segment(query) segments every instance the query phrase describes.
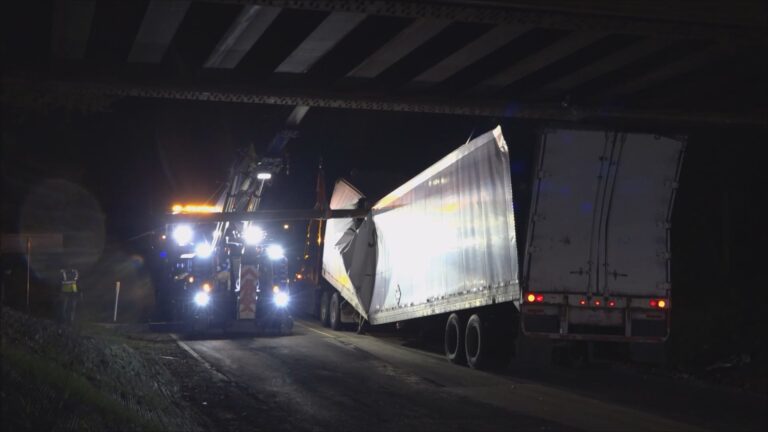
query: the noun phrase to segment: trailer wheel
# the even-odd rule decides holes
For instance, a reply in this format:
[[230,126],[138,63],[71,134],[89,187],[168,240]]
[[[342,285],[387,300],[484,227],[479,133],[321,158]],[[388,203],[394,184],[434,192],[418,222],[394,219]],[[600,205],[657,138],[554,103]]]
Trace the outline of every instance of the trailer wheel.
[[495,369],[505,367],[511,360],[513,335],[506,321],[490,315],[473,314],[467,322],[464,340],[467,363],[472,369]]
[[329,311],[329,318],[330,328],[334,330],[340,330],[342,326],[341,320],[341,316],[339,294],[338,292],[334,292],[330,298]]
[[488,333],[484,327],[484,323],[477,314],[473,314],[467,322],[464,340],[467,363],[472,369],[482,369],[488,365],[490,344],[492,343]]
[[330,327],[330,318],[329,314],[330,302],[330,294],[328,290],[323,290],[320,299],[320,318],[321,324],[325,327]]
[[444,346],[445,354],[449,361],[455,364],[465,364],[466,358],[465,353],[464,332],[462,326],[462,322],[458,314],[452,313],[448,318],[446,324],[444,338]]

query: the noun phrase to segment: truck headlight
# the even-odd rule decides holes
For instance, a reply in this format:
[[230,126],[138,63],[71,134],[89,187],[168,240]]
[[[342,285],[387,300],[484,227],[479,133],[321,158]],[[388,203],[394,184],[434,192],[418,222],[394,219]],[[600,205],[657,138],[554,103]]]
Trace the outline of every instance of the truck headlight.
[[177,242],[179,246],[184,246],[191,243],[193,236],[193,232],[192,228],[188,225],[178,225],[174,230],[172,234],[173,238]]
[[280,291],[275,293],[273,298],[276,306],[282,308],[287,306],[289,302],[290,299],[288,293],[287,293],[283,291]]
[[249,225],[243,233],[243,237],[247,245],[256,245],[260,243],[264,240],[265,236],[265,232],[259,227],[254,225]]
[[195,250],[196,256],[202,258],[206,258],[210,257],[213,252],[213,248],[212,247],[209,243],[205,242],[202,242],[197,244]]
[[194,300],[195,304],[201,307],[205,306],[209,303],[210,299],[210,298],[209,294],[203,291],[201,291],[196,294],[195,293]]
[[268,246],[266,251],[268,256],[271,260],[278,260],[283,258],[284,256],[284,252],[283,248],[279,245],[275,244]]

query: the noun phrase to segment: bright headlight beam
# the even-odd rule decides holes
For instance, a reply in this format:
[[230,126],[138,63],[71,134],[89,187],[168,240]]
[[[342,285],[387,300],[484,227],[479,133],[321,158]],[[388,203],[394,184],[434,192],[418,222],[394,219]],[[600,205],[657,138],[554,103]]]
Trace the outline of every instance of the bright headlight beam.
[[180,246],[184,246],[191,243],[193,236],[193,232],[192,228],[188,225],[178,225],[174,230],[172,235],[174,239]]
[[279,245],[273,244],[274,245],[270,245],[267,249],[267,253],[268,257],[272,260],[276,260],[280,259],[284,257],[284,252],[283,248]]
[[210,244],[206,242],[201,242],[203,243],[198,243],[195,248],[195,252],[197,257],[203,258],[207,258],[210,257],[213,252],[213,248]]
[[264,240],[265,236],[265,232],[259,227],[254,225],[251,225],[246,228],[243,234],[243,239],[244,237],[246,243],[250,245],[256,245],[260,243]]
[[262,172],[257,174],[257,179],[262,180],[267,180],[271,179],[272,175],[271,173],[267,172]]
[[210,298],[209,294],[203,291],[199,291],[194,297],[194,301],[197,305],[202,307],[207,305],[209,303],[210,299]]
[[289,302],[290,298],[288,294],[288,293],[281,291],[274,294],[274,301],[275,305],[282,308],[282,307],[286,307]]

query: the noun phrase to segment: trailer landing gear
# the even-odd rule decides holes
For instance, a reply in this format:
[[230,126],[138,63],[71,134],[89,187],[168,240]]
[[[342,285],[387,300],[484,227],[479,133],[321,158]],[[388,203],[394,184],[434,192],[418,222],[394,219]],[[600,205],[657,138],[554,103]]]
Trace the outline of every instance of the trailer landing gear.
[[356,333],[359,334],[365,334],[367,329],[367,320],[361,316],[359,316],[358,320],[358,324]]

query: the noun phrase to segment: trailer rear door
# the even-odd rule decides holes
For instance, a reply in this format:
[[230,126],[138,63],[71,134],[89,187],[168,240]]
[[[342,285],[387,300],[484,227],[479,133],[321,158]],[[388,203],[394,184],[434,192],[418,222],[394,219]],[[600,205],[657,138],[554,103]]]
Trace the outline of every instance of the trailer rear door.
[[605,187],[602,178],[607,170],[607,156],[612,139],[608,134],[589,131],[558,131],[545,134],[542,139],[538,160],[538,177],[532,203],[528,235],[524,274],[526,291],[538,291],[587,294],[595,289],[594,278],[596,261],[593,240],[596,227],[596,207]]
[[610,199],[605,208],[604,238],[600,261],[604,263],[600,283],[600,291],[608,295],[618,295],[636,297],[665,297],[669,288],[669,233],[672,207],[681,157],[682,143],[677,140],[649,135],[623,135],[617,136],[616,151],[618,160],[608,188]]

